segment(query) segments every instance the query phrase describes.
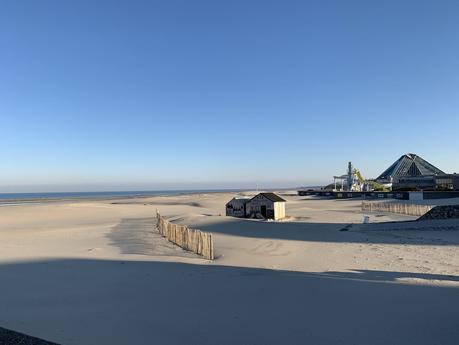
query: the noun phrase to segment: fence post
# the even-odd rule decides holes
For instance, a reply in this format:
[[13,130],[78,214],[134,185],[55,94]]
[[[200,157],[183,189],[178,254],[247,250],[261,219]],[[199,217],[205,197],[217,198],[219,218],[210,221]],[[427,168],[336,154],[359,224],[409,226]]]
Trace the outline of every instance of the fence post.
[[430,211],[433,207],[429,205],[409,204],[403,203],[381,202],[363,202],[361,207],[362,211],[367,212],[386,212],[393,213],[410,215],[415,216],[421,216]]
[[157,222],[157,228],[159,233],[168,240],[182,248],[193,252],[207,259],[212,260],[214,259],[213,244],[212,234],[198,230],[190,229],[185,225],[180,225],[169,222],[161,216],[158,210],[156,210]]

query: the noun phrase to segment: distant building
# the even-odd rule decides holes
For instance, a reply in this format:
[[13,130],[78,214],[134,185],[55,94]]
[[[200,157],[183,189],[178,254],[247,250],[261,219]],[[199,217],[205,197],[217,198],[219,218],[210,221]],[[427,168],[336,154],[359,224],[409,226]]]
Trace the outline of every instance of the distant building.
[[[347,175],[334,176],[334,183],[321,188],[320,190],[299,190],[297,195],[311,195],[328,196],[340,198],[344,196],[348,198],[353,197],[369,196],[372,197],[374,192],[388,192],[387,196],[392,198],[393,194],[390,191],[407,192],[435,191],[440,192],[459,191],[459,174],[447,174],[421,157],[412,153],[408,153],[403,155],[375,179],[364,179],[358,170],[353,168],[350,162]],[[382,197],[387,194],[381,194],[377,197]],[[428,195],[441,195],[431,193]],[[452,193],[442,195],[453,195]]]
[[436,190],[439,191],[452,191],[459,190],[459,174],[441,174],[437,175],[414,177],[405,177],[399,178],[397,182],[392,184],[392,191],[413,191],[417,190],[432,191]]
[[[392,187],[392,184],[397,185],[393,187],[400,188],[397,184],[409,184],[416,188],[416,187],[423,188],[430,184],[436,184],[433,180],[436,175],[444,175],[445,173],[416,154],[409,153],[402,156],[380,175],[376,179],[377,182]],[[419,182],[419,185],[415,184]]]
[[234,197],[233,199],[229,201],[226,205],[226,214],[227,216],[240,217],[246,217],[247,212],[246,211],[246,204],[252,199],[249,197]]
[[259,217],[276,220],[285,218],[285,206],[286,200],[282,198],[274,193],[261,193],[250,199],[243,197],[235,197],[226,204],[226,216],[243,217],[253,217],[255,218]]
[[409,191],[432,190],[436,190],[436,180],[435,176],[420,176],[418,177],[401,177],[397,179],[397,182],[392,182],[392,191]]
[[443,174],[445,175],[440,175],[436,176],[436,189],[439,190],[459,190],[459,174]]

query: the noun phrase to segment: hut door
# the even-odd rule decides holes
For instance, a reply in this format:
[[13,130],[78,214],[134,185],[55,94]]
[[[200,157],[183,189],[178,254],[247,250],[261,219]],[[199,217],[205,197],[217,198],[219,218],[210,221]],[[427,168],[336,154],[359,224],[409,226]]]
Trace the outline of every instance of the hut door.
[[268,216],[267,215],[267,210],[266,205],[261,205],[261,215],[264,217]]

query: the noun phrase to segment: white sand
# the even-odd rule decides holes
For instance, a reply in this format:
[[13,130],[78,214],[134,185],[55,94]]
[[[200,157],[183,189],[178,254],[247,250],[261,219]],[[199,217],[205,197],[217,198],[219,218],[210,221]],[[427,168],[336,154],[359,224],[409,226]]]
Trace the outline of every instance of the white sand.
[[[453,222],[446,227],[426,227],[414,231],[412,225],[401,230],[393,224],[360,225],[363,217],[358,200],[320,200],[286,193],[288,219],[283,222],[267,222],[224,217],[224,205],[233,195],[222,193],[108,201],[61,202],[36,205],[0,206],[0,326],[65,344],[427,344],[459,344],[459,256],[457,252],[459,240],[459,225]],[[175,221],[214,233],[217,260],[209,262],[175,247],[155,233],[153,228],[155,208]],[[372,214],[371,222],[414,219],[410,217]],[[352,224],[348,231],[339,231]]]

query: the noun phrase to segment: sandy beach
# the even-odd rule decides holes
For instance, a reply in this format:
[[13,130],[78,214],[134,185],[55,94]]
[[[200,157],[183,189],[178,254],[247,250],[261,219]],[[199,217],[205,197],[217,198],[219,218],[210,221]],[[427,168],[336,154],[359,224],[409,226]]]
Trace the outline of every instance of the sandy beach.
[[[417,230],[416,223],[382,223],[414,220],[414,217],[391,214],[369,214],[371,224],[362,225],[361,200],[331,200],[297,196],[294,192],[282,192],[281,196],[287,200],[287,219],[275,222],[226,217],[224,205],[235,193],[217,193],[125,199],[60,201],[0,206],[0,307],[0,326],[62,344],[367,344],[457,344],[459,340],[459,255],[459,225],[456,221],[439,228],[432,222]],[[210,262],[166,242],[155,230],[155,213],[157,209],[171,221],[210,232],[214,235],[216,260]]]

